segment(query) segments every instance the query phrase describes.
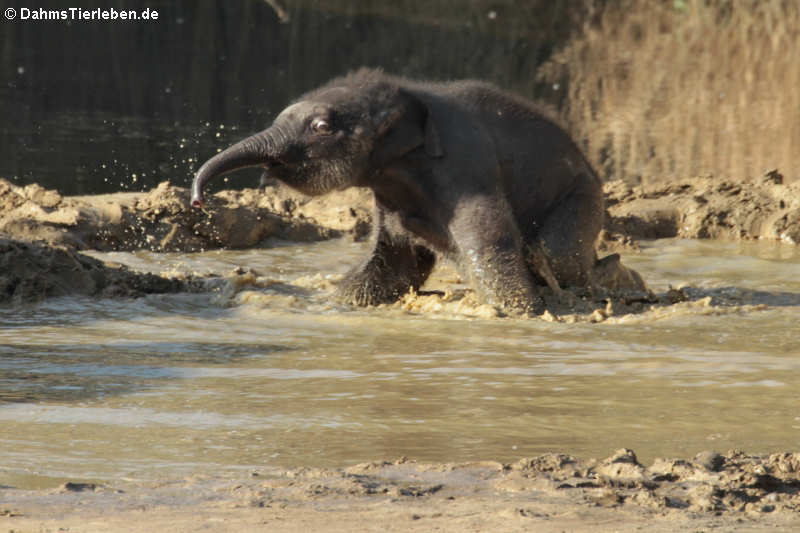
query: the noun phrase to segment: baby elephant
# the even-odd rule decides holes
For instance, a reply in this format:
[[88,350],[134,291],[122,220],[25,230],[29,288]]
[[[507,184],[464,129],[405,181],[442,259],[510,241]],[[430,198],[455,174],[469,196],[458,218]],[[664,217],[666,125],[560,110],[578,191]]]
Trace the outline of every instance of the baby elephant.
[[560,286],[589,286],[597,259],[593,244],[603,224],[604,208],[601,181],[569,136],[530,102],[480,81],[433,83],[412,81],[363,68],[304,95],[280,113],[270,128],[243,140],[208,160],[198,171],[192,186],[192,206],[203,206],[203,186],[214,177],[242,167],[263,166],[271,176],[304,193],[315,196],[354,186],[373,189],[376,207],[371,253],[343,279],[337,293],[345,301],[363,306],[391,302],[424,283],[439,255],[453,260],[483,301],[513,313],[541,312],[544,306],[536,287],[547,282],[555,291]]

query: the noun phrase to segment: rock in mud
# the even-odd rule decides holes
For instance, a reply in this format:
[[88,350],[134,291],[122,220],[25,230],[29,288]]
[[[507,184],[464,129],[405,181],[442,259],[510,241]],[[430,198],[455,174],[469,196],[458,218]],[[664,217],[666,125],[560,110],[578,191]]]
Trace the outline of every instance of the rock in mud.
[[599,476],[603,476],[614,479],[621,479],[640,480],[644,478],[645,468],[639,463],[633,450],[622,448],[593,469]]
[[716,452],[710,451],[705,451],[697,454],[694,459],[694,463],[712,472],[718,472],[724,463],[724,459],[722,455]]

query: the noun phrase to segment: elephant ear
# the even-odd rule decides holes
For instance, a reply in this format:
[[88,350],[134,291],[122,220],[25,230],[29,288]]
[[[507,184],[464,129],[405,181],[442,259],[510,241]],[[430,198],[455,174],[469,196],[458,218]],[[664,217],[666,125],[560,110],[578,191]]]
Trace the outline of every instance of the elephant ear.
[[400,97],[396,99],[396,104],[386,109],[379,111],[375,119],[376,127],[376,147],[373,153],[373,162],[381,166],[401,157],[422,145],[430,157],[443,157],[444,153],[437,128],[426,105],[413,96],[401,91]]

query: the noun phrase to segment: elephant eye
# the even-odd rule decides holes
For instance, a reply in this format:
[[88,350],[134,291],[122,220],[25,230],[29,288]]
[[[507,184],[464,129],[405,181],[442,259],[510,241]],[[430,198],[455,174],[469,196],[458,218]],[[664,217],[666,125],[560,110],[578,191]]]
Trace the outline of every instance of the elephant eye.
[[314,133],[321,134],[330,134],[332,131],[332,127],[329,121],[323,118],[315,118],[311,124],[311,128]]

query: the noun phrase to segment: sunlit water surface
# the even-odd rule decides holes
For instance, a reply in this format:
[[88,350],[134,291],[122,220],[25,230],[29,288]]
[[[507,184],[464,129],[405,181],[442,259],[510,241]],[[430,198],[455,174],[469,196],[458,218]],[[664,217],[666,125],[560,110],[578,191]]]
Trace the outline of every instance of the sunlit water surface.
[[432,461],[511,460],[553,451],[600,458],[623,446],[633,448],[644,462],[659,456],[688,456],[705,449],[741,448],[756,453],[799,448],[800,428],[800,250],[796,247],[766,243],[731,244],[694,241],[657,241],[624,258],[658,291],[687,284],[706,290],[744,291],[746,303],[766,303],[762,310],[645,314],[627,323],[567,324],[539,320],[481,319],[450,315],[416,315],[397,308],[355,309],[331,303],[326,277],[338,278],[364,251],[364,245],[340,241],[257,250],[177,254],[97,254],[144,270],[226,273],[239,264],[281,283],[239,291],[154,296],[128,300],[58,299],[35,305],[0,308],[0,486],[50,487],[64,480],[148,480],[198,474],[225,476],[271,466],[336,466],[401,456]]

